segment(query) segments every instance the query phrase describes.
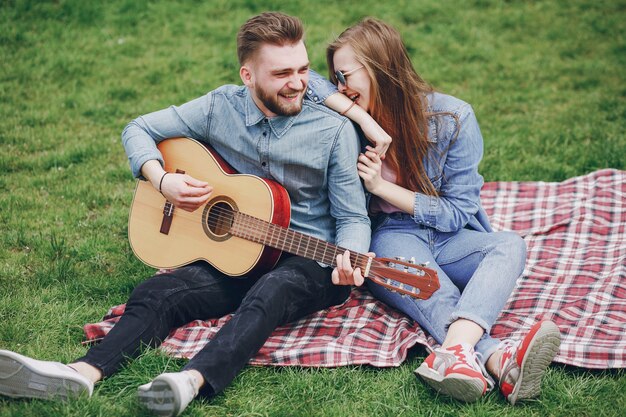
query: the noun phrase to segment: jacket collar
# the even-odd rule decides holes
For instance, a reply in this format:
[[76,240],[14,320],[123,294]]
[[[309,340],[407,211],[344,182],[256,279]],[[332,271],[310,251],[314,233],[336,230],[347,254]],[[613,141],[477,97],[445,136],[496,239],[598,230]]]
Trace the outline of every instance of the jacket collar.
[[[245,115],[246,126],[251,126],[263,122],[266,118],[273,133],[276,137],[281,138],[289,129],[293,124],[299,115],[291,116],[277,116],[269,118],[258,108],[252,97],[250,90],[246,88]],[[304,104],[303,106],[303,112],[304,110]]]

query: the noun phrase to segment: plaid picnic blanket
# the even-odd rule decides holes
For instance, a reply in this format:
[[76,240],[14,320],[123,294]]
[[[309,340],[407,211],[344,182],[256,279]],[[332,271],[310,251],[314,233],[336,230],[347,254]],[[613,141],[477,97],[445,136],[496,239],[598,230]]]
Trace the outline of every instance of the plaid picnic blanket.
[[[528,261],[524,272],[491,333],[498,338],[520,338],[539,318],[549,318],[559,325],[563,339],[556,361],[585,368],[624,368],[626,362],[626,172],[606,169],[559,183],[531,182],[500,182],[486,183],[481,194],[483,205],[490,216],[494,230],[512,230],[522,235],[528,245]],[[250,363],[256,365],[333,367],[351,364],[367,364],[378,367],[397,366],[405,360],[408,349],[419,343],[433,349],[437,344],[417,324],[376,300],[364,289],[355,289],[344,304],[317,313],[277,329]],[[204,321],[195,321],[173,331],[160,347],[174,357],[190,358],[204,346],[231,316]],[[107,333],[123,313],[124,304],[112,308],[102,321],[84,327],[87,342],[97,341]]]

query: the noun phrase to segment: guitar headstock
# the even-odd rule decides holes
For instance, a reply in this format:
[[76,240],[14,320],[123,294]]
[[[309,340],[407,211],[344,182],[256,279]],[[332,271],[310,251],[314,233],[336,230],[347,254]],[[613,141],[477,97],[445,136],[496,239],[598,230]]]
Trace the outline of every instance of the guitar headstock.
[[384,287],[396,292],[420,299],[428,299],[440,286],[438,276],[436,271],[423,265],[396,259],[384,258],[375,258],[372,262],[367,278]]

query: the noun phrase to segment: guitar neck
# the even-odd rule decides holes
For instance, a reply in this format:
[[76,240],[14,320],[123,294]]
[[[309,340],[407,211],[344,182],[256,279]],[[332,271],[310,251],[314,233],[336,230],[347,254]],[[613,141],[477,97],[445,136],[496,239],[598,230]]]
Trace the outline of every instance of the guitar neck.
[[[257,243],[262,244],[292,254],[316,261],[333,267],[337,265],[336,259],[338,255],[345,253],[346,249],[329,243],[325,241],[257,218],[240,212],[235,212],[230,231],[232,235]],[[362,254],[350,251],[350,261],[354,268],[359,267],[365,272],[370,258]]]

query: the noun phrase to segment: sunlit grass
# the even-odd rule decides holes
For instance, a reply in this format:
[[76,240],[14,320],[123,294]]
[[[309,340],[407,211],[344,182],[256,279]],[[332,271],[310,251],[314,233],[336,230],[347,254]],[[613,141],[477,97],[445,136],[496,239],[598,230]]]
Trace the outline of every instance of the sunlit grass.
[[[0,346],[44,359],[70,361],[86,352],[81,343],[83,324],[99,320],[111,305],[125,302],[133,287],[152,272],[135,259],[126,241],[127,214],[134,184],[118,137],[125,124],[137,115],[195,98],[224,83],[239,83],[235,46],[235,32],[250,15],[266,10],[281,10],[301,17],[306,24],[309,55],[313,67],[325,73],[324,46],[347,26],[367,15],[383,18],[400,29],[418,71],[436,87],[473,104],[486,142],[481,171],[487,181],[537,180],[556,181],[608,167],[626,170],[626,37],[626,4],[622,1],[396,1],[278,1],[240,0],[170,1],[114,0],[105,2],[7,0],[0,7],[0,285]],[[512,408],[495,392],[476,404],[464,405],[437,396],[411,374],[425,354],[420,348],[413,350],[406,364],[396,369],[346,367],[337,369],[247,368],[223,394],[210,401],[195,401],[185,415],[326,416],[498,415],[509,416],[618,416],[626,406],[626,378],[623,371],[589,371],[560,366],[550,367],[541,399]],[[0,416],[144,415],[135,398],[136,387],[165,370],[177,370],[185,361],[170,359],[151,350],[97,387],[93,398],[63,403],[0,400]]]

